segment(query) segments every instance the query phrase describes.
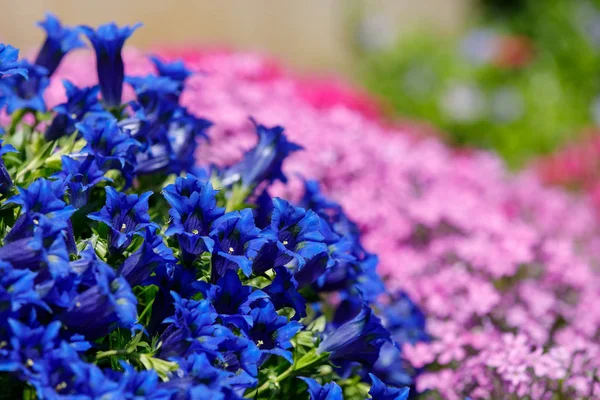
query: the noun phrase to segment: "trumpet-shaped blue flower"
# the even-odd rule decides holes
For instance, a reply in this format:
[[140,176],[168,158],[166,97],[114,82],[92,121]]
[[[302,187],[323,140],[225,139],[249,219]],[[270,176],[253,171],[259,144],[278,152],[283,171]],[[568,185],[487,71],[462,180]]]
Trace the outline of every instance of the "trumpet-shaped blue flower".
[[295,312],[293,319],[298,320],[306,316],[306,301],[303,296],[298,293],[298,284],[289,270],[285,267],[276,267],[274,270],[276,275],[272,282],[262,290],[269,295],[271,301],[278,310],[285,307],[293,308]]
[[154,65],[157,71],[159,76],[168,78],[179,83],[183,89],[184,83],[188,77],[192,75],[192,71],[188,70],[183,61],[179,60],[174,61],[170,62],[163,62],[160,58],[156,57],[150,57],[150,59]]
[[153,226],[147,226],[144,232],[144,241],[141,247],[128,257],[124,262],[119,269],[119,274],[127,279],[131,287],[145,283],[150,277],[153,272],[160,268],[166,268],[166,264],[176,264],[177,260],[174,256],[170,248],[165,245],[161,236],[156,232],[157,228]]
[[38,26],[45,30],[47,36],[37,56],[35,63],[47,69],[49,77],[51,76],[59,65],[64,56],[70,51],[79,48],[84,47],[84,43],[79,38],[80,33],[78,29],[63,26],[57,18],[52,13],[46,13],[46,20],[38,23]]
[[28,78],[28,72],[26,68],[23,68],[20,61],[18,61],[19,50],[9,45],[4,44],[0,42],[0,79],[5,75],[9,75],[16,74],[20,75],[24,78]]
[[318,345],[318,353],[326,352],[330,353],[330,358],[334,361],[355,361],[363,363],[366,365],[372,365],[377,360],[381,346],[390,340],[390,334],[382,325],[380,320],[374,314],[371,308],[364,304],[361,311],[353,318],[332,330],[325,336],[323,341]]
[[103,109],[97,98],[99,87],[97,86],[83,88],[79,88],[67,80],[63,80],[63,85],[66,91],[67,101],[54,107],[53,110],[56,114],[50,125],[46,129],[45,134],[46,140],[54,140],[66,135],[70,135],[74,133],[76,123],[82,120],[87,113],[94,112],[101,112]]
[[171,206],[169,213],[172,219],[166,232],[167,236],[176,235],[181,251],[181,260],[186,265],[190,265],[204,252],[213,252],[214,240],[208,237],[212,223],[224,213],[224,209],[217,206],[216,195],[217,193],[209,182],[203,181],[192,175],[177,178],[175,183],[166,187],[162,194]]
[[35,364],[37,360],[44,357],[44,353],[53,349],[57,344],[59,331],[62,324],[58,321],[51,322],[47,327],[43,326],[31,327],[17,320],[9,318],[7,321],[7,327],[10,331],[8,337],[8,343],[4,342],[0,350],[0,371],[9,372],[17,372],[21,377],[28,378],[35,376]]
[[106,224],[109,228],[109,252],[115,253],[128,247],[132,240],[134,235],[142,235],[145,228],[152,225],[148,211],[148,200],[153,193],[149,191],[139,196],[135,194],[128,195],[124,193],[118,192],[110,186],[106,186],[106,205],[98,212],[89,214],[87,218]]
[[400,388],[391,387],[387,386],[379,379],[373,374],[369,374],[372,381],[372,386],[368,394],[375,400],[407,400],[410,391],[408,387]]
[[295,151],[302,149],[302,147],[294,143],[288,141],[286,137],[283,133],[284,129],[279,126],[268,128],[251,120],[255,127],[258,138],[258,144],[246,153],[241,161],[223,170],[221,176],[221,180],[224,186],[230,186],[234,184],[241,183],[245,188],[252,189],[260,183],[264,181],[273,182],[271,181],[279,180],[285,183],[287,179],[281,170],[283,160]]
[[5,243],[8,243],[31,236],[32,232],[40,217],[43,216],[53,219],[56,225],[63,224],[60,229],[68,229],[66,222],[76,209],[73,206],[69,205],[63,200],[65,191],[65,182],[61,180],[50,181],[42,178],[36,180],[26,188],[18,188],[18,194],[9,199],[7,203],[12,203],[21,206],[20,215],[10,231],[5,238]]
[[291,364],[293,363],[292,352],[288,350],[292,347],[291,339],[302,329],[303,325],[295,321],[288,321],[287,317],[278,315],[274,306],[270,301],[263,301],[259,307],[255,307],[249,312],[252,319],[252,325],[248,333],[249,338],[257,345],[262,354],[262,362],[266,361],[269,355],[274,355],[282,357]]
[[99,168],[96,160],[91,154],[84,157],[74,158],[67,156],[61,156],[62,166],[62,170],[53,175],[53,177],[65,180],[69,189],[67,195],[69,202],[75,208],[80,209],[89,203],[89,196],[92,188],[102,181],[110,181],[110,179],[104,176],[104,172]]
[[122,398],[134,400],[142,399],[155,400],[170,400],[176,395],[177,391],[161,383],[158,375],[155,370],[137,371],[129,364],[122,361],[120,364],[123,370],[123,373],[115,373],[111,376],[114,381],[118,382],[123,394]]
[[124,76],[124,65],[121,52],[125,42],[131,35],[142,24],[137,24],[133,26],[126,26],[119,28],[114,22],[100,26],[95,30],[87,26],[82,26],[81,29],[91,42],[95,50],[97,67],[98,78],[103,100],[107,107],[117,107],[121,104],[121,100]]
[[266,229],[265,235],[277,239],[278,256],[274,265],[279,267],[282,257],[286,256],[294,258],[294,263],[287,263],[294,271],[294,275],[300,286],[312,283],[317,278],[321,275],[333,264],[333,260],[329,257],[329,251],[327,246],[324,242],[325,238],[320,231],[320,217],[310,210],[292,206],[289,202],[275,197],[273,201],[273,210],[270,227]]
[[45,89],[49,86],[48,71],[43,67],[32,64],[26,61],[21,61],[20,67],[28,73],[24,74],[14,74],[4,77],[0,82],[0,90],[5,96],[5,100],[7,104],[7,113],[11,115],[14,111],[22,109],[24,110],[46,112],[46,105],[43,96]]
[[59,315],[59,319],[71,330],[85,335],[92,338],[100,337],[110,332],[117,327],[130,328],[138,318],[136,308],[137,300],[125,278],[116,276],[112,268],[102,262],[94,263],[92,283],[88,281],[79,288],[80,292],[73,300],[69,308]]
[[170,147],[172,162],[170,166],[170,171],[174,173],[179,173],[183,171],[191,171],[196,163],[195,155],[199,139],[207,137],[206,130],[213,124],[206,119],[198,118],[190,114],[184,108],[179,108],[174,115],[169,124],[167,134],[167,139]]
[[247,330],[252,324],[253,319],[249,315],[252,309],[253,304],[268,297],[262,290],[254,290],[251,286],[243,285],[235,272],[231,270],[227,270],[225,274],[213,285],[203,282],[197,282],[195,285],[203,295],[205,299],[210,301],[219,315],[225,325],[232,324],[239,329]]
[[236,377],[235,374],[213,366],[206,354],[202,353],[196,353],[184,358],[175,358],[180,368],[180,372],[185,375],[171,380],[165,386],[174,390],[182,396],[186,395],[188,396],[183,398],[200,398],[212,400],[237,400],[241,398],[233,392],[231,384]]
[[300,377],[298,378],[302,380],[307,384],[310,400],[343,400],[342,389],[338,384],[334,382],[330,382],[323,385],[319,384],[316,380],[310,378]]
[[7,319],[16,317],[18,312],[25,307],[32,305],[42,308],[47,307],[40,298],[39,293],[34,290],[34,281],[36,274],[27,269],[14,269],[10,263],[4,261],[0,261],[0,321],[7,321]]
[[3,140],[0,140],[0,193],[5,195],[9,193],[13,185],[12,179],[1,157],[5,154],[11,152],[18,152],[12,145],[8,144],[3,144]]
[[248,208],[241,211],[235,211],[227,213],[213,222],[210,237],[215,241],[215,256],[212,263],[213,269],[213,279],[224,275],[227,270],[236,270],[241,269],[246,276],[250,276],[252,272],[252,261],[257,255],[262,247],[267,243],[267,239],[261,236],[261,232],[255,225],[252,211]]
[[115,118],[106,113],[100,113],[98,114],[91,114],[85,118],[82,122],[76,124],[76,127],[86,141],[86,145],[80,152],[84,154],[91,154],[96,157],[99,167],[104,170],[117,169],[127,176],[128,172],[132,171],[135,163],[135,151],[141,146],[139,142],[130,136],[130,134],[120,129]]

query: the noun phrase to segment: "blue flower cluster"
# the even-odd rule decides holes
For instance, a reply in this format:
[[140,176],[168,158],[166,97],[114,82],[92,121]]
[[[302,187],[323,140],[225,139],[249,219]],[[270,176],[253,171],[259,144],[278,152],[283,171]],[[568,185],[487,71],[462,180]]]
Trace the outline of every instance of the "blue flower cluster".
[[[206,171],[196,167],[195,149],[211,124],[191,114],[178,102],[190,73],[181,62],[169,63],[153,58],[158,75],[125,78],[121,48],[138,26],[65,27],[51,14],[40,25],[48,35],[34,63],[17,60],[17,49],[0,44],[0,94],[13,120],[0,145],[0,386],[15,398],[34,395],[41,399],[219,399],[303,397],[314,399],[407,399],[411,377],[413,373],[402,364],[399,345],[426,339],[423,315],[405,295],[388,296],[376,271],[377,258],[362,247],[358,228],[336,203],[323,196],[316,181],[307,181],[305,195],[298,205],[268,195],[269,185],[276,180],[287,182],[281,168],[286,157],[302,147],[287,140],[282,127],[266,127],[254,121],[258,142],[237,164]],[[82,33],[89,39],[96,53],[99,86],[79,88],[66,80],[67,101],[48,111],[42,97],[50,78],[67,52],[83,46]],[[124,82],[133,87],[137,100],[122,105],[121,95]]]

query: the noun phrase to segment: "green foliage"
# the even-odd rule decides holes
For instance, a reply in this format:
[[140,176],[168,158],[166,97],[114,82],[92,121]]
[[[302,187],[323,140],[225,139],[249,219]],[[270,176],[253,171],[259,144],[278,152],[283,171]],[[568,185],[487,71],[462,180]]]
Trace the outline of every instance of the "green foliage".
[[[449,141],[453,144],[495,149],[514,167],[523,166],[531,157],[550,152],[580,133],[584,127],[594,124],[594,103],[600,93],[600,45],[591,33],[593,26],[600,27],[600,10],[590,2],[565,0],[531,1],[524,0],[507,13],[488,13],[475,31],[483,35],[487,29],[500,39],[519,40],[526,57],[532,57],[522,65],[508,66],[497,60],[502,54],[495,54],[484,62],[476,62],[465,55],[465,39],[441,38],[431,33],[418,33],[403,40],[394,48],[373,56],[365,62],[362,77],[369,88],[391,103],[400,114],[433,123],[447,133]],[[484,50],[492,51],[489,42]],[[499,48],[496,52],[511,51]]]

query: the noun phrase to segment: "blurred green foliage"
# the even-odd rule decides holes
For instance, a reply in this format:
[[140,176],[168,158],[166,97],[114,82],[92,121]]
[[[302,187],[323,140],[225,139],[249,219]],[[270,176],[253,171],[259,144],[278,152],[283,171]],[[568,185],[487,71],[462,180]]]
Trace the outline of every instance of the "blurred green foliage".
[[447,132],[454,144],[496,149],[514,167],[522,166],[532,156],[547,153],[576,136],[585,127],[600,123],[600,20],[600,9],[597,2],[578,0],[514,0],[509,2],[486,0],[482,6],[481,19],[462,37],[457,39],[421,32],[402,40],[393,48],[366,57],[362,76],[367,86],[390,102],[401,114],[425,120],[438,126]]

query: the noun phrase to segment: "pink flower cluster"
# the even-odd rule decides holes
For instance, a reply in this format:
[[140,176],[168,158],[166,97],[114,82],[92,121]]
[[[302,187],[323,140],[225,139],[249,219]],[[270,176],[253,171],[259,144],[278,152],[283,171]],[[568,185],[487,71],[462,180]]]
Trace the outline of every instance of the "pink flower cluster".
[[[301,192],[301,176],[319,179],[327,193],[342,204],[349,215],[361,225],[366,247],[380,256],[380,272],[388,277],[388,287],[404,289],[425,312],[432,342],[403,346],[404,358],[423,371],[415,383],[418,391],[448,399],[526,398],[548,399],[560,392],[564,398],[600,398],[600,272],[600,230],[592,204],[558,189],[546,188],[533,171],[511,174],[494,154],[484,152],[456,153],[434,137],[420,136],[411,127],[393,127],[378,120],[377,113],[365,112],[359,96],[347,89],[331,96],[330,85],[321,86],[298,78],[256,54],[219,52],[206,54],[190,52],[183,54],[192,70],[202,71],[190,78],[190,87],[182,97],[190,109],[216,123],[209,133],[212,142],[201,147],[200,161],[221,164],[234,160],[256,140],[247,117],[252,116],[265,125],[283,125],[291,140],[303,145],[306,151],[294,153],[284,168],[293,181],[289,193],[279,186],[275,194],[294,198]],[[151,68],[137,52],[127,53],[128,74],[151,72]],[[88,57],[77,55],[62,65],[62,72],[90,71]],[[63,95],[56,81],[52,101],[59,101]],[[77,84],[92,83],[85,74]]]

